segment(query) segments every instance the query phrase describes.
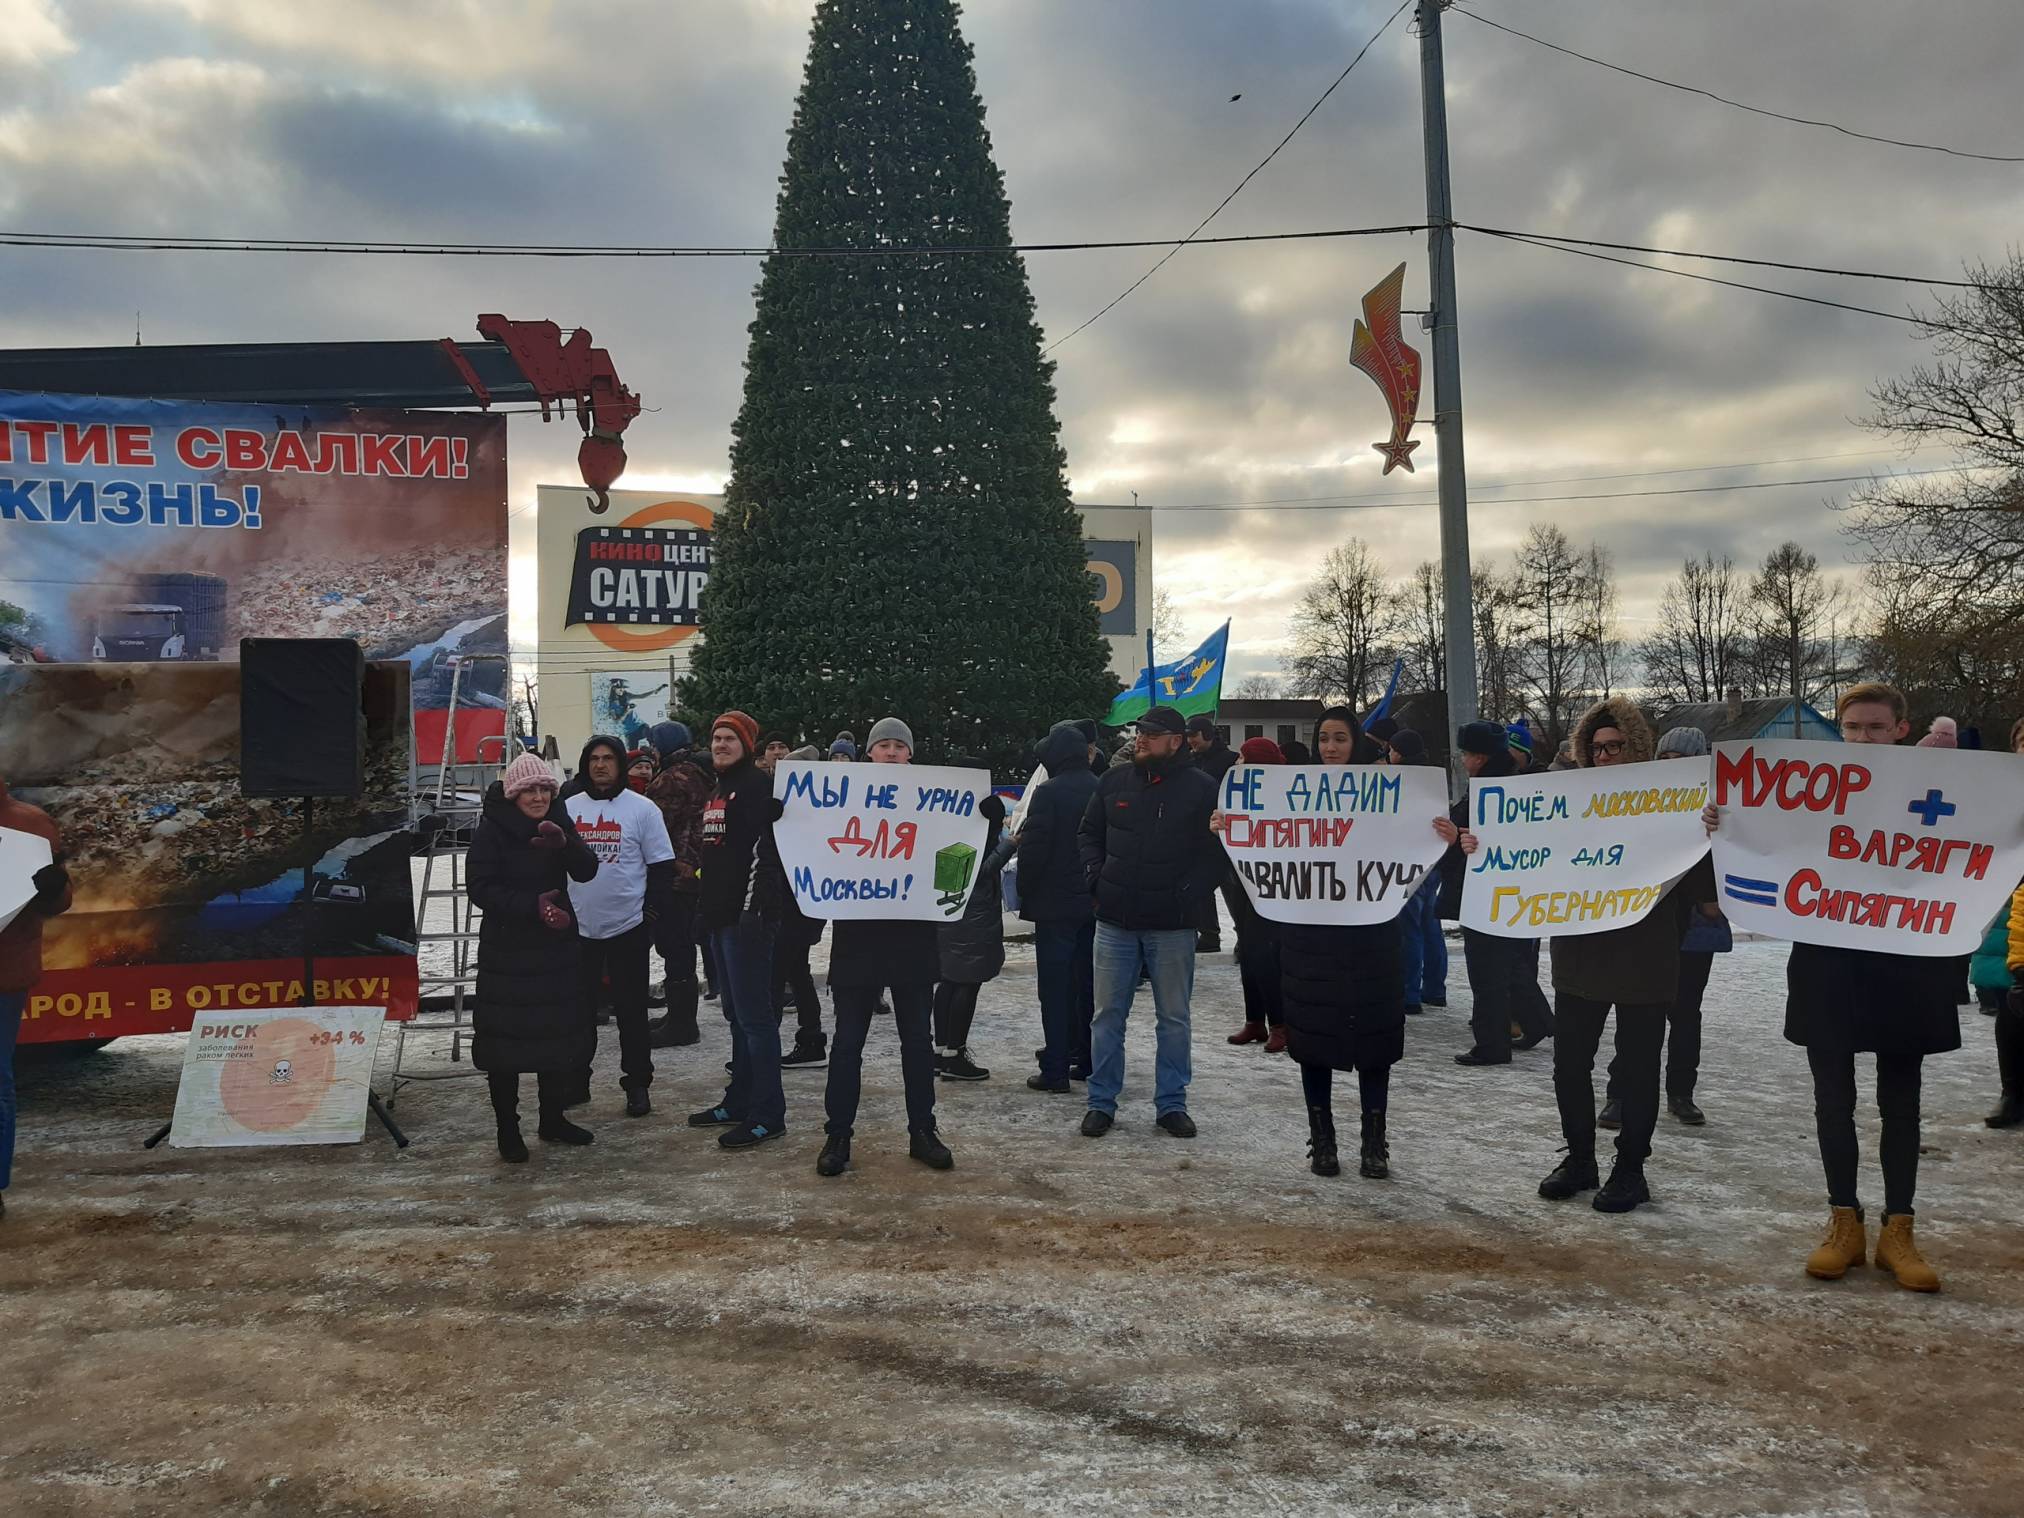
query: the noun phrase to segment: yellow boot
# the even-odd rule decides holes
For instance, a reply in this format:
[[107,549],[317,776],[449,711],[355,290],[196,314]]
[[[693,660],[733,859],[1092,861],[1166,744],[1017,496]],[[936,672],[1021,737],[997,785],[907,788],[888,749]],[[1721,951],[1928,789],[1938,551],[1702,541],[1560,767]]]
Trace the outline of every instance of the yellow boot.
[[1936,1273],[1920,1255],[1913,1236],[1913,1217],[1908,1214],[1885,1216],[1875,1251],[1875,1262],[1878,1268],[1892,1273],[1900,1287],[1913,1291],[1934,1292],[1940,1291],[1940,1282]]
[[1818,1279],[1835,1280],[1842,1278],[1851,1266],[1860,1266],[1865,1262],[1866,1240],[1863,1218],[1860,1209],[1836,1206],[1832,1210],[1830,1227],[1826,1237],[1808,1258],[1805,1268],[1807,1274]]

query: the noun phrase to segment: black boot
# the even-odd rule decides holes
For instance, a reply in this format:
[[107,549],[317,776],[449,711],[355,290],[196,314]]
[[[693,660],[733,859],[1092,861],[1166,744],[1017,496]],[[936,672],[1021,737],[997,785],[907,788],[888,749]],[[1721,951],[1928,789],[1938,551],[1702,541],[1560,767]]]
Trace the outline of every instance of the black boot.
[[1318,1176],[1333,1177],[1340,1174],[1336,1134],[1329,1108],[1309,1106],[1308,1111],[1310,1123],[1310,1170]]
[[650,1047],[657,1049],[689,1046],[700,1041],[700,1035],[697,1023],[697,1009],[699,990],[695,980],[668,983],[668,1010],[665,1016],[649,1024]]
[[1599,1183],[1598,1170],[1593,1152],[1578,1154],[1571,1151],[1539,1185],[1538,1192],[1542,1198],[1559,1201],[1570,1199],[1583,1191],[1595,1189]]
[[1373,1112],[1367,1111],[1361,1115],[1361,1152],[1360,1175],[1366,1178],[1381,1179],[1389,1177],[1388,1148],[1386,1137],[1386,1114],[1382,1111]]
[[1998,1103],[1985,1120],[1987,1127],[1998,1128],[2015,1126],[2024,1121],[2024,1020],[1999,1012],[1993,1027],[1997,1052],[2002,1095]]
[[517,1109],[518,1075],[489,1075],[488,1082],[495,1118],[498,1150],[501,1160],[508,1163],[526,1163],[530,1156],[520,1129]]

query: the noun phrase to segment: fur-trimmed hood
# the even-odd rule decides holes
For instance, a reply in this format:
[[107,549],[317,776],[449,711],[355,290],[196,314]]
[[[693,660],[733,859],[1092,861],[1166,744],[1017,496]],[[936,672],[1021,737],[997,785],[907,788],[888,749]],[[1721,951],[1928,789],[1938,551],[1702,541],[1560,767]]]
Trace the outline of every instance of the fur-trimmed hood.
[[1621,762],[1638,763],[1653,760],[1655,741],[1650,726],[1634,702],[1627,697],[1617,696],[1601,701],[1582,716],[1572,735],[1573,756],[1578,767],[1586,768],[1594,764],[1590,746],[1593,734],[1602,727],[1613,726],[1622,732],[1629,744]]

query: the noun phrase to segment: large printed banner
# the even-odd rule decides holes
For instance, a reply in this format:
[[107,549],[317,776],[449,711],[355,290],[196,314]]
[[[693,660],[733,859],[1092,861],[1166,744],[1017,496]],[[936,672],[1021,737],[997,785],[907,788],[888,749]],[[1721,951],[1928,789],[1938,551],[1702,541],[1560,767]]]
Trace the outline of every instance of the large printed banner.
[[[346,637],[360,641],[368,659],[407,662],[417,710],[444,710],[457,655],[506,652],[506,432],[503,418],[430,412],[201,404],[0,391],[0,662],[185,663],[236,660],[241,637]],[[460,745],[469,758],[479,732],[504,732],[505,665],[468,665],[458,692]]]
[[171,1146],[198,1147],[354,1143],[362,1139],[383,1014],[378,1008],[318,1007],[208,1015],[196,1023],[187,1042],[171,1130]]
[[1723,743],[1716,748],[1713,799],[1723,812],[1713,849],[1721,906],[1737,927],[1806,943],[1925,956],[1965,955],[1974,951],[1985,927],[2024,875],[2024,758],[2007,754],[1786,740]]
[[1465,926],[1499,937],[1580,936],[1630,925],[1645,917],[1678,879],[1709,851],[1701,814],[1709,798],[1708,762],[1682,759],[1471,781],[1469,829],[1479,838],[1479,850],[1467,860],[1460,921]]
[[1349,766],[1237,766],[1225,773],[1219,806],[1224,815],[1222,842],[1252,903],[1263,917],[1280,922],[1345,925],[1378,923],[1394,919],[1446,850],[1432,826],[1448,812],[1443,772],[1427,767]]
[[961,915],[975,883],[989,826],[979,807],[992,790],[987,771],[910,765],[838,764],[796,761],[778,765],[773,786],[783,812],[775,824],[775,839],[798,908],[808,916],[827,920],[893,919],[947,922]]
[[[72,910],[43,924],[45,975],[28,997],[21,1037],[27,1043],[185,1030],[203,1014],[287,1005],[309,991],[318,1002],[370,1005],[400,1019],[415,1011],[417,979],[407,814],[409,670],[397,661],[367,664],[365,792],[357,799],[319,799],[311,812],[296,800],[245,797],[239,787],[239,669],[236,663],[176,662],[0,665],[0,774],[17,796],[46,810],[59,828],[75,895]],[[315,954],[314,987],[302,986],[304,953]]]

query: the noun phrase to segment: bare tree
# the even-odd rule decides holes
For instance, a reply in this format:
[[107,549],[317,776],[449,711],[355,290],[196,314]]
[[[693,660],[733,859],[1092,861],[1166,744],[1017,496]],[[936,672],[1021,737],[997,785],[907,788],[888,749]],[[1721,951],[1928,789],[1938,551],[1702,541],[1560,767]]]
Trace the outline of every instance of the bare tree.
[[1526,710],[1522,688],[1521,659],[1522,622],[1516,607],[1516,592],[1512,581],[1484,562],[1471,569],[1480,714],[1503,722],[1513,718]]
[[1578,581],[1578,640],[1585,648],[1589,673],[1600,696],[1606,698],[1614,694],[1615,683],[1624,674],[1625,646],[1619,621],[1619,601],[1613,557],[1609,550],[1592,541],[1582,558]]
[[1296,694],[1343,699],[1361,710],[1381,691],[1393,656],[1390,639],[1392,588],[1363,541],[1352,538],[1330,551],[1317,578],[1305,590],[1291,617],[1289,652],[1285,660],[1288,687]]
[[1401,654],[1406,658],[1409,679],[1421,689],[1432,691],[1446,690],[1446,668],[1444,594],[1439,564],[1423,560],[1415,569],[1403,592],[1404,606],[1395,620]]
[[1558,525],[1535,523],[1517,552],[1512,580],[1513,604],[1522,618],[1519,640],[1522,678],[1533,696],[1549,744],[1557,744],[1572,723],[1574,706],[1584,693],[1590,654],[1583,638],[1582,612],[1585,600],[1585,562]]
[[1745,685],[1748,636],[1744,616],[1748,594],[1730,557],[1710,554],[1683,562],[1680,576],[1668,584],[1660,599],[1658,625],[1637,649],[1648,685],[1662,697],[1681,704],[1723,701],[1732,685]]
[[1185,637],[1185,621],[1170,591],[1162,587],[1156,587],[1153,595],[1152,610],[1153,633],[1156,649],[1169,659],[1179,657]]
[[1935,360],[1872,389],[1875,408],[1866,425],[1912,446],[1946,445],[1953,449],[1959,472],[1920,480],[1880,479],[1855,492],[1848,504],[1851,532],[1863,541],[1886,589],[1884,624],[1893,634],[1940,642],[1937,650],[1899,642],[1908,654],[1936,653],[1956,665],[1970,690],[1993,678],[1993,709],[2013,711],[2024,706],[2024,679],[1997,673],[2011,662],[2001,650],[2024,635],[2024,253],[2014,252],[2004,265],[1968,267],[1969,288],[1939,297],[1936,310],[1925,319]]
[[1760,680],[1794,701],[1794,735],[1800,733],[1798,703],[1812,700],[1835,682],[1831,645],[1826,635],[1829,621],[1842,607],[1841,588],[1822,573],[1817,558],[1790,540],[1771,551],[1752,580],[1749,597],[1749,613]]
[[1277,698],[1280,693],[1280,683],[1277,677],[1261,673],[1254,673],[1244,677],[1231,693],[1236,699],[1269,700]]
[[538,716],[538,682],[531,676],[524,674],[520,678],[521,691],[519,700],[515,702],[516,716],[521,719],[520,730],[523,736],[537,739],[540,735]]

